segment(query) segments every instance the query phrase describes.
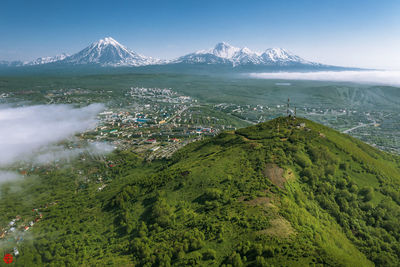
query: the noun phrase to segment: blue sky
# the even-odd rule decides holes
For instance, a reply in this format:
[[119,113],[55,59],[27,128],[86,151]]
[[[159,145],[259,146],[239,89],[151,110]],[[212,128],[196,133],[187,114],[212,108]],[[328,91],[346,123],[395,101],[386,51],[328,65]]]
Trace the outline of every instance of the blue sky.
[[197,50],[212,47],[218,42],[225,41],[239,47],[246,46],[253,50],[260,51],[270,47],[280,47],[285,48],[306,59],[336,65],[377,68],[400,69],[400,1],[343,0],[326,0],[234,1],[215,0],[157,1],[120,1],[116,0],[102,1],[80,1],[38,0],[34,1],[2,0],[0,4],[0,60],[28,60],[43,56],[52,56],[63,52],[74,53],[100,38],[110,36],[131,49],[144,55],[162,58],[173,58]]

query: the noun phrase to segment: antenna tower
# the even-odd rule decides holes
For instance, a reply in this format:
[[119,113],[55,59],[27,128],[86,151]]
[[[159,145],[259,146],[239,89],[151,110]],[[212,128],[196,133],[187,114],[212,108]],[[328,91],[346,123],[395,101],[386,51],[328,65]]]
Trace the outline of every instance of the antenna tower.
[[290,104],[290,100],[288,97],[287,106],[287,116],[289,116],[289,110]]

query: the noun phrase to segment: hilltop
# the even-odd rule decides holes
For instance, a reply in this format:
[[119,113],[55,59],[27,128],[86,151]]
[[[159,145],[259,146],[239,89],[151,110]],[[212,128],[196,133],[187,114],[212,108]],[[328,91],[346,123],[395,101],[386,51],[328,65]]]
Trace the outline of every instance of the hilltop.
[[399,159],[379,151],[359,141],[328,128],[304,119],[279,118],[269,122],[223,134],[215,138],[189,145],[177,153],[172,164],[163,171],[145,179],[136,181],[121,191],[112,202],[114,207],[120,211],[121,224],[134,239],[130,242],[130,250],[138,264],[170,261],[177,264],[230,264],[241,267],[240,262],[253,265],[297,265],[302,266],[313,264],[364,266],[377,265],[396,265],[399,261],[399,229],[397,224],[400,200],[398,191],[400,179]]
[[[33,203],[46,200],[63,199],[43,213],[44,219],[32,233],[37,237],[21,248],[20,264],[41,265],[59,264],[91,265],[102,264],[150,266],[218,265],[235,266],[305,266],[309,265],[352,266],[397,266],[400,261],[400,225],[400,157],[377,150],[359,140],[303,118],[279,118],[235,131],[225,132],[215,137],[192,143],[179,150],[170,161],[146,163],[128,151],[113,153],[115,167],[111,170],[101,165],[85,166],[106,174],[114,180],[99,193],[96,185],[77,190],[71,175],[62,170],[47,174],[46,179],[68,187],[62,191],[53,184],[52,196],[45,196],[42,189]],[[9,200],[9,208],[14,206]],[[5,199],[15,193],[9,193]]]

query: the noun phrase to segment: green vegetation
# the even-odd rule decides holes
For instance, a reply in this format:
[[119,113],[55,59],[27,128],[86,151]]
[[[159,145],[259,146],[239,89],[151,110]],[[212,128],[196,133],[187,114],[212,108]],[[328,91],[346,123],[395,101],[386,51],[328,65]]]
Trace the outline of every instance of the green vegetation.
[[[348,132],[353,136],[386,151],[400,153],[400,121],[398,109],[400,102],[400,91],[397,87],[383,86],[377,86],[332,82],[310,81],[289,81],[289,85],[285,86],[279,85],[280,80],[269,80],[248,78],[245,74],[232,74],[217,72],[213,75],[153,72],[156,70],[144,69],[136,72],[132,69],[120,68],[112,70],[103,68],[104,73],[90,75],[81,69],[71,73],[56,72],[40,73],[22,73],[12,76],[6,76],[0,73],[0,103],[17,103],[41,104],[48,103],[55,104],[59,103],[63,104],[68,103],[84,106],[90,103],[103,103],[112,108],[129,107],[132,103],[131,99],[126,97],[126,93],[131,87],[162,88],[171,88],[180,94],[194,98],[203,106],[197,110],[203,112],[194,116],[190,123],[199,124],[224,124],[234,127],[242,127],[247,126],[242,120],[257,122],[266,121],[281,116],[286,113],[286,103],[289,96],[293,106],[297,106],[297,115],[304,117],[341,131],[352,129],[362,123],[366,125],[355,129]],[[212,107],[224,103],[228,106]],[[4,99],[1,94],[9,94]]]
[[[380,151],[351,137],[305,119],[278,118],[271,121],[235,131],[225,132],[216,137],[192,143],[177,151],[171,160],[146,163],[128,151],[116,151],[109,158],[116,167],[110,168],[105,163],[80,160],[70,167],[39,173],[20,184],[17,190],[13,184],[4,184],[1,189],[1,221],[7,222],[18,213],[23,217],[34,207],[55,201],[59,203],[43,211],[44,218],[32,230],[21,247],[16,266],[84,266],[106,265],[129,266],[298,266],[317,265],[340,266],[399,266],[400,260],[400,157]],[[78,169],[86,169],[88,176],[98,174],[113,181],[100,192],[95,183],[80,188]]]

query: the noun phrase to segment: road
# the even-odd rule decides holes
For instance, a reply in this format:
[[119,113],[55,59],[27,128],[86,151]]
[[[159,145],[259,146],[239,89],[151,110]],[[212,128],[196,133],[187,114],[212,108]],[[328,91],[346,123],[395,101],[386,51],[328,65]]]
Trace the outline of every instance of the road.
[[359,124],[359,125],[349,129],[342,131],[342,133],[348,133],[354,130],[362,127],[366,127],[371,125],[375,125],[377,123],[375,122],[366,124],[363,123]]
[[180,110],[178,111],[172,116],[168,119],[166,121],[167,124],[169,122],[177,116],[182,114],[184,111],[188,109],[188,108],[189,107],[185,106]]

